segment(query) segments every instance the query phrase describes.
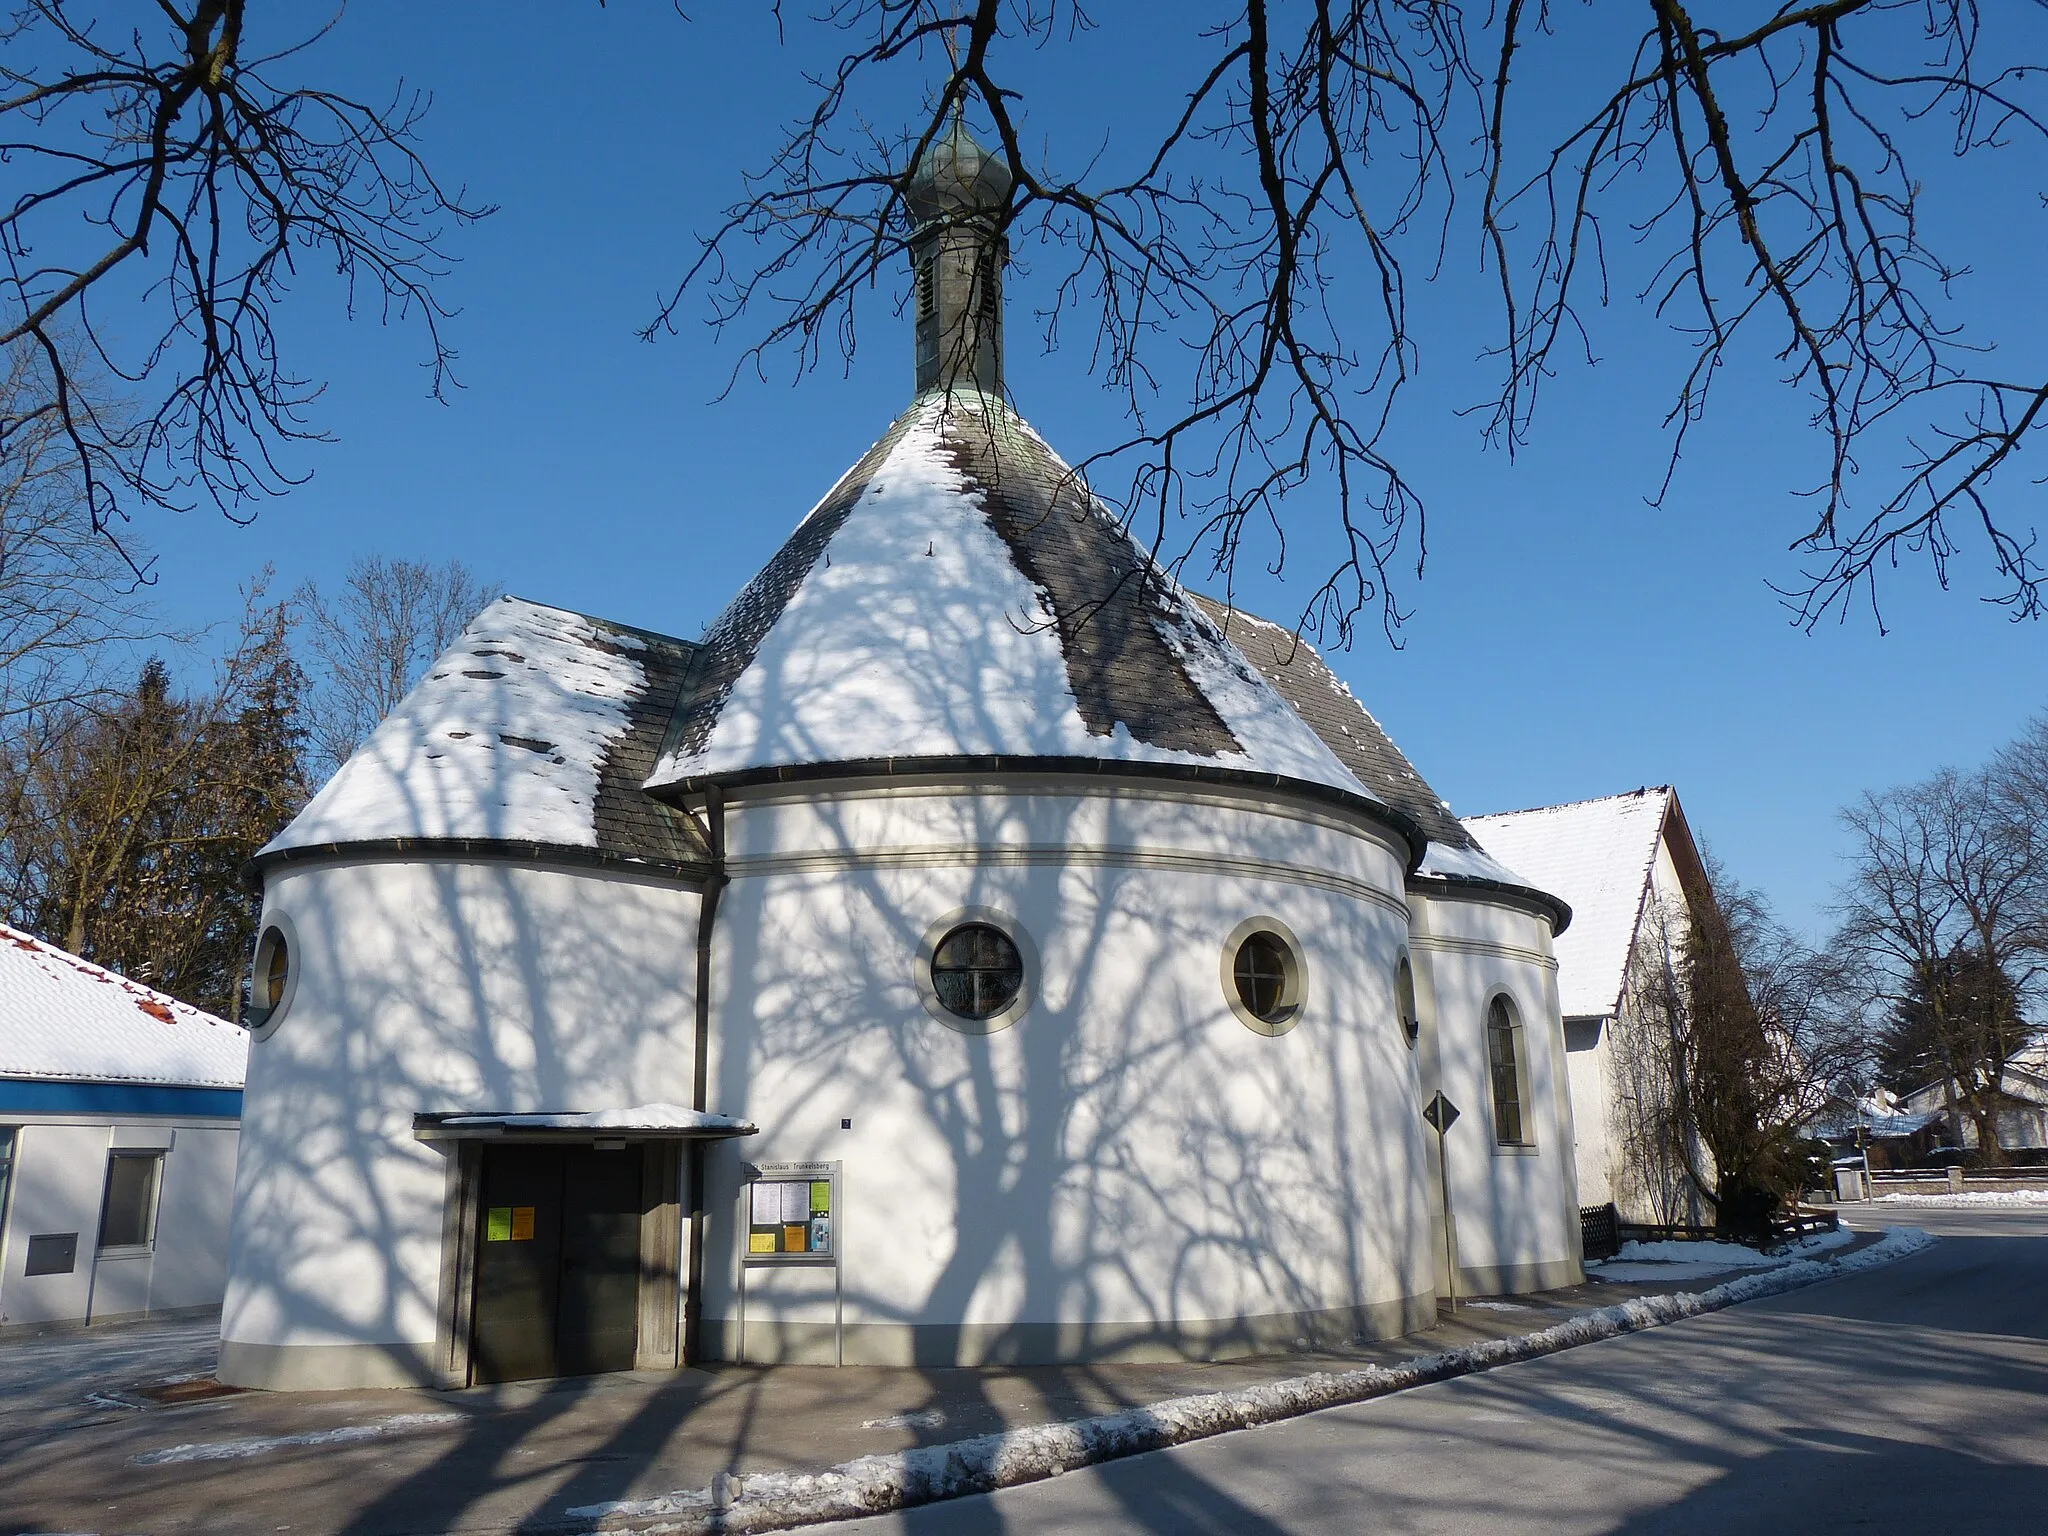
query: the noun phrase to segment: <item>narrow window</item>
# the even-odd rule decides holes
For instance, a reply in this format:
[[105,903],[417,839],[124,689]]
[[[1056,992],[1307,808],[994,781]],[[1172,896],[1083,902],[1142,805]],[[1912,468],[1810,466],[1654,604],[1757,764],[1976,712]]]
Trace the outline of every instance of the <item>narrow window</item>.
[[954,929],[936,946],[931,963],[931,982],[942,1007],[960,1018],[979,1021],[991,1018],[1009,1007],[1017,998],[1023,985],[1023,963],[1017,947],[1009,935],[989,924],[969,923]]
[[986,252],[978,258],[977,267],[978,302],[981,314],[987,320],[993,320],[997,314],[999,306],[998,269],[993,257]]
[[4,1231],[7,1213],[7,1201],[18,1131],[16,1127],[0,1125],[0,1231]]
[[1412,967],[1405,955],[1399,962],[1397,970],[1397,1005],[1399,1020],[1406,1042],[1412,1050],[1419,1042],[1420,1025],[1416,1004]]
[[138,1153],[115,1152],[109,1158],[99,1238],[100,1248],[147,1247],[153,1240],[158,1188],[162,1157],[158,1152]]
[[920,319],[931,317],[935,311],[935,287],[934,258],[928,255],[917,263],[916,287],[917,291],[917,312]]
[[1524,1141],[1516,1030],[1508,1002],[1504,997],[1495,997],[1489,1009],[1487,1031],[1496,1138],[1500,1145],[1521,1145]]

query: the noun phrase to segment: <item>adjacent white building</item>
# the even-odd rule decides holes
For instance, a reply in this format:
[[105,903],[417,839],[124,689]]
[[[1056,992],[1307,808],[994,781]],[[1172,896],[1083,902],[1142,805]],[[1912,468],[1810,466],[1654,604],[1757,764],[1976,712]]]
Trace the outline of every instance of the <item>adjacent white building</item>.
[[235,1026],[0,924],[0,1331],[162,1314],[203,1313],[220,1305],[247,1040]]
[[[954,1364],[1217,1355],[1411,1330],[1431,1322],[1454,1265],[1461,1293],[1552,1287],[1582,1278],[1556,958],[1567,905],[1487,854],[1310,649],[1288,633],[1184,592],[1002,397],[998,250],[977,219],[1001,172],[957,132],[922,185],[916,398],[694,643],[509,597],[487,609],[259,861],[264,911],[220,1379],[277,1388],[502,1379],[705,1360]],[[1440,1094],[1462,1113],[1439,1143],[1422,1112]]]
[[[1671,1052],[1653,1033],[1674,1027],[1668,1013],[1651,1001],[1680,970],[1692,895],[1709,891],[1705,869],[1674,789],[1662,785],[1598,799],[1467,819],[1466,824],[1494,855],[1571,906],[1573,921],[1555,947],[1576,1141],[1578,1197],[1589,1207],[1614,1203],[1622,1220],[1643,1223],[1699,1222],[1712,1216],[1681,1166],[1665,1152],[1671,1101]],[[1694,1146],[1692,1157],[1703,1173],[1712,1168],[1704,1149]]]

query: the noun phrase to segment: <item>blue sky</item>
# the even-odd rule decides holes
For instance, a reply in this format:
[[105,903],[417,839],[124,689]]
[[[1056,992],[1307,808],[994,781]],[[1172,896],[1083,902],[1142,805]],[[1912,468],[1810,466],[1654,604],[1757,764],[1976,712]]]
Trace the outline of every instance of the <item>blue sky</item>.
[[[740,349],[693,327],[653,345],[634,337],[747,166],[762,162],[802,95],[801,50],[778,47],[762,6],[610,5],[355,0],[318,66],[371,93],[399,75],[436,93],[425,142],[436,169],[502,211],[452,240],[463,261],[447,283],[464,387],[445,407],[425,399],[418,338],[370,317],[346,320],[316,273],[285,315],[293,361],[330,384],[317,416],[337,440],[300,456],[313,480],[241,529],[206,511],[144,522],[170,619],[200,625],[232,614],[237,586],[268,561],[283,585],[335,579],[358,554],[461,560],[520,595],[693,637],[908,399],[910,337],[879,302],[866,313],[855,366],[718,392]],[[1788,493],[1813,464],[1802,414],[1766,371],[1728,378],[1663,507],[1646,505],[1664,464],[1658,426],[1676,352],[1666,330],[1624,296],[1595,318],[1596,367],[1567,369],[1550,387],[1533,444],[1515,460],[1483,448],[1468,406],[1483,388],[1477,251],[1453,243],[1439,283],[1415,295],[1426,347],[1396,448],[1429,500],[1429,559],[1397,651],[1370,626],[1333,663],[1455,810],[1468,815],[1675,783],[1697,833],[1796,922],[1819,929],[1842,847],[1833,811],[1858,792],[1982,758],[2048,702],[2048,628],[1982,604],[1974,565],[1944,594],[1921,566],[1906,566],[1885,587],[1887,636],[1861,614],[1808,635],[1792,628],[1767,582],[1797,574],[1784,550],[1803,510]],[[1193,64],[1133,6],[1119,25],[1042,61],[1031,127],[1073,158],[1094,141],[1120,145]],[[1957,296],[1971,314],[1997,314],[2008,351],[2039,366],[2048,320],[2037,269],[2048,213],[1981,180],[1939,189],[1940,208],[1974,263]],[[1047,356],[1020,334],[1014,303],[1010,385],[1023,412],[1071,459],[1116,441],[1124,422],[1077,350]],[[1308,535],[1281,579],[1240,568],[1239,601],[1290,618],[1309,591],[1318,541]],[[2000,491],[2014,522],[2041,524],[2039,485],[2010,474]],[[2029,151],[1996,174],[2039,184],[2042,157]]]

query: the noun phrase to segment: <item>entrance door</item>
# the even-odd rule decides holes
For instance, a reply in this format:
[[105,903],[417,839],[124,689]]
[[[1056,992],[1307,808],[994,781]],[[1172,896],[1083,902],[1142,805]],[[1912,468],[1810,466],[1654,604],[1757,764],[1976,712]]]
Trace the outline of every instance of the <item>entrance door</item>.
[[637,1342],[640,1156],[635,1152],[525,1145],[487,1146],[482,1151],[478,1260],[474,1299],[474,1380],[492,1382],[631,1369]]

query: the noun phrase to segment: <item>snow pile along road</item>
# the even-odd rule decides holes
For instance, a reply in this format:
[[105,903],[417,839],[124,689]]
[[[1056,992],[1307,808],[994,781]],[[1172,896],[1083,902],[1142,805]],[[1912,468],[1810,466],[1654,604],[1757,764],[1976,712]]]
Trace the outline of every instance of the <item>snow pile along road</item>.
[[1177,1398],[1112,1415],[1035,1426],[851,1461],[817,1474],[759,1473],[741,1477],[721,1473],[711,1488],[571,1508],[561,1530],[631,1530],[657,1536],[765,1531],[859,1517],[1062,1475],[1065,1471],[1356,1402],[1646,1329],[1886,1263],[1931,1245],[1936,1239],[1921,1231],[1895,1228],[1872,1246],[1830,1261],[1797,1260],[1768,1271],[1748,1274],[1703,1292],[1646,1297],[1593,1311],[1537,1332],[1417,1358],[1399,1365],[1317,1373],[1240,1390]]
[[2048,1207],[2048,1189],[1968,1191],[1956,1193],[1923,1194],[1919,1193],[1895,1193],[1879,1196],[1872,1202],[1922,1207],[1964,1207],[1979,1206]]
[[1771,1268],[1790,1259],[1809,1258],[1853,1242],[1856,1234],[1846,1230],[1812,1234],[1769,1254],[1739,1243],[1712,1240],[1694,1241],[1632,1241],[1621,1245],[1613,1262],[1708,1264],[1719,1270]]

